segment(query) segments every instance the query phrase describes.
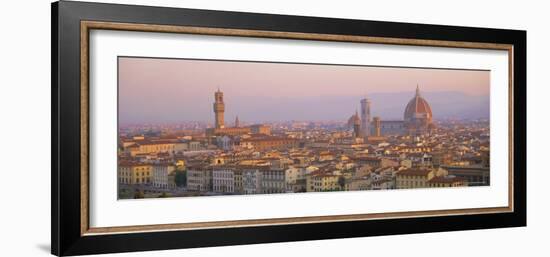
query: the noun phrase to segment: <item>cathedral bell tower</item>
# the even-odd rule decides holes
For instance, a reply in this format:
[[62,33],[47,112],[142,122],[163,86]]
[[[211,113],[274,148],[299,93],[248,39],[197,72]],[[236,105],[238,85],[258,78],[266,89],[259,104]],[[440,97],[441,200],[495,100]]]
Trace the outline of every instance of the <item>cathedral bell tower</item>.
[[371,104],[370,100],[366,97],[360,101],[361,107],[361,130],[362,136],[366,137],[370,136],[370,126],[371,114],[370,110]]

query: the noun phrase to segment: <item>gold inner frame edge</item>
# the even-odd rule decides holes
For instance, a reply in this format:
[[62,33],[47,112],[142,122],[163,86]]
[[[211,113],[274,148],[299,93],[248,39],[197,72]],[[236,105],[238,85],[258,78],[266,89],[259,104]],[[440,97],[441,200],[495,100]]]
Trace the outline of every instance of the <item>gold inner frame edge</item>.
[[[513,212],[514,208],[513,198],[514,194],[513,187],[513,51],[513,45],[506,44],[433,40],[343,35],[254,30],[163,25],[90,21],[80,21],[80,106],[81,110],[80,119],[81,129],[80,170],[81,178],[80,185],[81,219],[80,226],[81,236],[87,236],[103,234],[131,233],[165,231],[260,226],[301,224],[330,222],[359,221],[381,219],[427,217],[432,216],[467,215]],[[268,38],[309,40],[342,42],[371,43],[382,44],[480,49],[508,50],[509,83],[508,87],[509,93],[509,137],[509,159],[508,206],[498,207],[399,212],[360,214],[262,219],[165,224],[106,227],[89,227],[89,101],[89,33],[91,29],[104,30],[112,30],[190,34]]]

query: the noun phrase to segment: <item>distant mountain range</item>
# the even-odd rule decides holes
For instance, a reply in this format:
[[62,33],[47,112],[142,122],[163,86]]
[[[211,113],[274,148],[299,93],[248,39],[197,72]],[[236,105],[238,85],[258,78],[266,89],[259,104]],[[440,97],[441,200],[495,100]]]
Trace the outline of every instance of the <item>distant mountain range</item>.
[[[478,118],[489,118],[490,112],[490,96],[473,96],[465,94],[461,92],[455,92],[449,91],[447,92],[429,92],[421,93],[422,97],[427,100],[431,107],[433,112],[434,118],[463,118],[467,119]],[[413,93],[376,94],[372,94],[371,99],[371,111],[374,115],[378,115],[382,117],[395,118],[402,119],[404,110],[407,103],[412,99]]]
[[[256,121],[310,120],[345,120],[360,109],[360,102],[361,96],[351,96],[293,97],[283,98],[266,96],[252,99],[244,97],[232,100],[230,104],[226,102],[226,121],[231,120],[234,115],[239,115],[241,120]],[[490,112],[490,96],[474,96],[452,91],[441,91],[439,92],[426,92],[420,93],[430,104],[435,119],[455,118],[466,119],[489,118]],[[407,103],[413,98],[415,92],[402,92],[398,93],[375,93],[367,95],[371,102],[371,110],[372,116],[379,116],[384,120],[399,120],[403,118],[403,113]]]

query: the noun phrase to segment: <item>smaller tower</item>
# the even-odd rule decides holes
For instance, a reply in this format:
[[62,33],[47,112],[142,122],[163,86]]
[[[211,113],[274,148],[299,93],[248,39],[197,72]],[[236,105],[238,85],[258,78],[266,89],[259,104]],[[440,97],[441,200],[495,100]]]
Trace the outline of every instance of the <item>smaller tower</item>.
[[239,119],[238,116],[236,116],[235,121],[235,126],[237,129],[240,125]]
[[380,135],[381,137],[381,122],[380,117],[375,117],[373,118],[374,128],[374,132],[375,136],[379,137]]

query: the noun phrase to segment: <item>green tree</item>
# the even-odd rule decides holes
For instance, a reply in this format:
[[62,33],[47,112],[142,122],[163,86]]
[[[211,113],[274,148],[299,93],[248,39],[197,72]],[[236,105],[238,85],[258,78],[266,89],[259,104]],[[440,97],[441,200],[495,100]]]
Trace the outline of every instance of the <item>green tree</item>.
[[184,169],[184,171],[176,171],[175,178],[175,180],[176,186],[181,187],[185,187],[187,183],[187,173]]
[[338,179],[338,183],[340,187],[342,190],[344,189],[346,180],[345,179],[343,176],[340,176]]
[[135,190],[134,195],[134,199],[140,199],[145,197],[144,193],[140,190]]

